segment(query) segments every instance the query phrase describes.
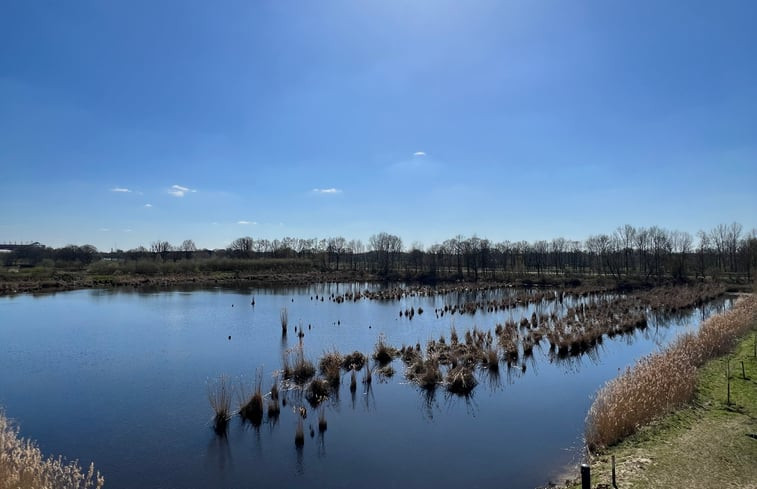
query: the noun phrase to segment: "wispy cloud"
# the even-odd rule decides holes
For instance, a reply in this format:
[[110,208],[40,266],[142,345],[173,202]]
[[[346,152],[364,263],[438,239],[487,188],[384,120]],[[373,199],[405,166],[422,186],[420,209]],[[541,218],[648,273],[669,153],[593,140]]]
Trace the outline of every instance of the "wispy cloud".
[[418,151],[414,153],[413,156],[417,157],[421,157],[426,156],[426,153],[423,151]]
[[108,232],[109,230],[109,228],[100,228],[99,231],[104,232]]
[[315,188],[311,191],[316,194],[326,195],[333,194],[338,194],[342,193],[342,189],[332,188]]
[[147,208],[152,208],[153,206],[152,204],[148,203],[144,204],[144,207]]
[[111,192],[124,193],[131,193],[132,191],[131,189],[119,187],[115,187],[110,189]]
[[258,223],[254,221],[241,220],[236,222],[238,223],[236,224],[243,225],[255,225]]
[[129,233],[133,231],[132,229],[128,228],[124,229],[123,230],[124,233]]
[[171,195],[177,197],[184,197],[188,193],[193,193],[197,190],[186,187],[179,185],[172,185],[168,192]]

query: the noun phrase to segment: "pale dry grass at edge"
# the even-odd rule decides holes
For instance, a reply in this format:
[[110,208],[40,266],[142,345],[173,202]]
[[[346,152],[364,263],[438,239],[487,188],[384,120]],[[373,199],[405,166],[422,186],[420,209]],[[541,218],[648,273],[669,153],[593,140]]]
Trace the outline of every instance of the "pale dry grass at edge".
[[696,381],[696,369],[708,360],[727,352],[750,327],[751,323],[757,315],[757,296],[752,295],[738,300],[731,310],[705,320],[697,333],[683,335],[663,351],[646,356],[600,389],[587,415],[585,436],[587,448],[591,451],[611,445],[635,432],[639,428],[693,398]]
[[67,461],[60,457],[51,457],[45,458],[34,442],[21,437],[17,428],[0,411],[0,489],[71,489],[100,488],[104,486],[104,479],[94,468],[94,464],[90,464],[89,468],[85,471],[76,461]]

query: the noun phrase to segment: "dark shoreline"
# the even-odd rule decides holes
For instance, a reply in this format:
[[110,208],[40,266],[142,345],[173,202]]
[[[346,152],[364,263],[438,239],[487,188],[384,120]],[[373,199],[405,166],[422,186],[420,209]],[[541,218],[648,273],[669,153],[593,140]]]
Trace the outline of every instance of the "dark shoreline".
[[[232,272],[207,274],[146,276],[140,275],[117,275],[93,276],[81,271],[57,271],[46,277],[18,277],[8,281],[8,275],[0,278],[0,297],[24,294],[39,294],[86,289],[106,289],[127,288],[137,290],[166,290],[178,287],[227,287],[231,288],[270,287],[303,287],[320,283],[354,282],[393,283],[403,282],[408,284],[430,286],[446,284],[464,284],[477,287],[504,286],[575,288],[581,286],[601,286],[609,289],[626,290],[642,289],[665,284],[674,285],[673,281],[657,283],[637,278],[619,280],[609,276],[561,276],[511,275],[477,280],[462,278],[456,275],[451,275],[432,277],[409,274],[396,274],[386,277],[362,271],[327,271],[250,273]],[[751,285],[728,282],[723,282],[729,292],[751,291]],[[698,282],[690,279],[689,284]]]

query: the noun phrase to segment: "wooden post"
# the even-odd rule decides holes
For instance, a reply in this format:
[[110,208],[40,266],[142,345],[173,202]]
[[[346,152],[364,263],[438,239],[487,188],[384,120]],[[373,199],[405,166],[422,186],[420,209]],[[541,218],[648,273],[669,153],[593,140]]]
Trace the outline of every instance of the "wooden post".
[[612,484],[613,488],[617,489],[616,478],[616,476],[615,455],[612,455],[611,459],[612,465]]
[[730,405],[730,359],[727,359],[727,369],[726,373],[727,377],[727,405],[731,406]]
[[581,464],[581,485],[582,489],[591,489],[591,483],[590,466],[587,464]]

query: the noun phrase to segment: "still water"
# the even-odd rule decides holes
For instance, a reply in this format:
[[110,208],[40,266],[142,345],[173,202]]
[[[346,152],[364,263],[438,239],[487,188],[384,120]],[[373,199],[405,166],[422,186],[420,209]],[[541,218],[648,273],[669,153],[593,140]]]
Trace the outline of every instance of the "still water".
[[[333,294],[379,289],[373,284],[329,284],[298,288],[137,292],[113,290],[87,290],[45,295],[0,298],[0,407],[20,425],[23,435],[37,440],[44,453],[62,454],[87,466],[91,460],[106,478],[107,488],[221,488],[282,487],[376,488],[399,487],[534,487],[557,479],[566,465],[578,461],[585,416],[597,388],[639,357],[656,350],[681,333],[697,327],[701,319],[730,306],[730,299],[722,299],[675,317],[650,318],[647,330],[607,339],[590,354],[563,360],[550,359],[545,341],[526,362],[526,370],[501,368],[499,380],[478,371],[479,384],[469,399],[449,395],[441,387],[431,399],[404,379],[402,361],[394,361],[396,376],[385,380],[375,375],[370,388],[360,383],[354,396],[348,391],[349,377],[344,375],[339,395],[323,404],[329,428],[320,435],[316,410],[309,407],[303,449],[295,449],[294,437],[298,416],[293,410],[303,402],[295,391],[285,393],[289,402],[276,423],[263,422],[258,430],[233,418],[226,438],[217,437],[211,427],[212,412],[207,399],[207,383],[225,373],[237,384],[254,382],[256,369],[262,370],[264,393],[269,390],[275,370],[280,369],[283,352],[299,343],[293,326],[304,327],[304,352],[315,363],[326,350],[371,352],[381,332],[393,346],[413,345],[448,335],[452,324],[461,335],[474,326],[486,332],[508,319],[561,307],[554,300],[506,311],[437,317],[434,308],[486,296],[453,294],[388,301],[366,300],[338,304],[327,299]],[[289,336],[283,340],[278,316],[282,307],[288,308]],[[410,319],[398,316],[400,310],[421,306],[425,312]],[[488,294],[507,295],[506,289]]]

